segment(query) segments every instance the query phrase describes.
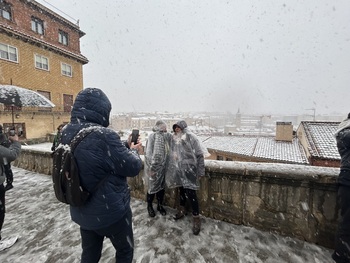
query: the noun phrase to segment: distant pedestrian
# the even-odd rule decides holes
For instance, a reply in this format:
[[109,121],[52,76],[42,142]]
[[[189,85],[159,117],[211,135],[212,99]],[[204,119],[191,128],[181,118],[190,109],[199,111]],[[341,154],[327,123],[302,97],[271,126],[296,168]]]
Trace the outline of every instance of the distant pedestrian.
[[199,188],[199,178],[205,175],[204,157],[208,152],[201,144],[197,136],[188,130],[186,121],[180,121],[173,125],[173,129],[174,133],[171,144],[170,163],[166,178],[167,186],[170,188],[179,188],[180,195],[179,206],[178,210],[174,218],[176,220],[183,218],[185,215],[185,206],[187,199],[190,203],[192,208],[193,224],[192,230],[194,235],[198,235],[200,231],[201,225],[199,210],[199,204],[196,192]]
[[166,211],[163,206],[164,197],[165,193],[165,175],[168,163],[169,153],[169,145],[171,137],[171,134],[167,132],[167,127],[166,123],[161,120],[158,120],[155,125],[153,129],[153,133],[149,135],[146,145],[145,156],[145,166],[144,171],[148,189],[146,198],[147,202],[147,207],[148,213],[150,217],[155,217],[155,212],[153,208],[153,202],[155,195],[157,200],[157,210],[164,216],[166,215]]
[[55,151],[55,150],[60,143],[61,136],[62,130],[65,125],[64,124],[60,124],[57,128],[57,131],[54,137],[53,143],[51,149],[51,151]]
[[82,249],[81,262],[99,262],[101,255],[104,238],[109,238],[116,250],[116,262],[133,262],[134,244],[132,222],[132,213],[130,205],[130,192],[127,181],[127,177],[136,177],[142,169],[142,162],[137,151],[142,147],[141,142],[135,145],[129,140],[129,150],[114,130],[108,128],[111,108],[111,104],[108,98],[102,90],[95,88],[88,88],[79,92],[73,105],[70,123],[66,125],[62,132],[61,143],[69,144],[77,133],[83,129],[93,126],[98,127],[98,130],[94,131],[81,141],[75,149],[74,154],[79,168],[81,187],[91,193],[90,199],[82,206],[76,207],[70,206],[71,219],[80,226]]
[[338,181],[338,192],[337,201],[340,208],[341,216],[336,236],[334,253],[331,255],[335,262],[340,263],[350,263],[350,114],[349,112],[347,119],[340,123],[338,129],[335,134],[338,150],[341,157],[340,170]]
[[5,170],[4,166],[12,161],[14,161],[19,155],[21,151],[21,145],[19,141],[18,142],[18,137],[17,134],[10,136],[8,138],[12,144],[7,147],[0,145],[0,241],[1,239],[1,231],[4,221],[6,208],[5,210],[5,188],[3,183],[4,183],[6,175],[5,174]]

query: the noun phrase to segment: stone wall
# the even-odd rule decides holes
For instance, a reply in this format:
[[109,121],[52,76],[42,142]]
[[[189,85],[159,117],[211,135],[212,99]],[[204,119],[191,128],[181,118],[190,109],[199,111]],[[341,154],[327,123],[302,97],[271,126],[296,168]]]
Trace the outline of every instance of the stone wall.
[[[201,179],[201,186],[198,192],[201,214],[205,216],[235,224],[249,226],[265,231],[274,232],[283,235],[297,238],[329,248],[333,248],[334,234],[337,228],[338,210],[336,203],[336,180],[339,169],[335,168],[282,164],[255,163],[206,160],[206,176]],[[24,149],[19,159],[15,161],[14,165],[28,170],[50,175],[52,167],[52,161],[50,153],[41,151]],[[128,179],[133,197],[145,200],[146,191],[141,171],[140,176]],[[174,189],[167,189],[165,201],[167,206],[174,208],[178,205],[178,192]]]

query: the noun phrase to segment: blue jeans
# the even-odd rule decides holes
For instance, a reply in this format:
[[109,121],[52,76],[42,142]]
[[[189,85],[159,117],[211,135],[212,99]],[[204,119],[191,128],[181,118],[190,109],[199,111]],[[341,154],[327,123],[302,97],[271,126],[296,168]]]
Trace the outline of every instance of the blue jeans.
[[88,230],[80,228],[82,243],[82,252],[81,263],[95,263],[99,262],[101,255],[103,244],[104,237],[109,238],[113,245],[116,250],[116,254],[115,258],[117,263],[128,263],[132,262],[133,258],[134,248],[134,244],[132,224],[132,212],[130,208],[124,217],[114,224],[102,229],[94,230]]

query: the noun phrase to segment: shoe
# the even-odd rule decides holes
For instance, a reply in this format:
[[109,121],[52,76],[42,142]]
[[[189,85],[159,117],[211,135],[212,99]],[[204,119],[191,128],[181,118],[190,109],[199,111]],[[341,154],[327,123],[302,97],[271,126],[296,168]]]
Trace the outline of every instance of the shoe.
[[165,216],[167,213],[163,206],[162,205],[158,205],[157,208],[157,210],[162,214],[160,215]]
[[184,217],[186,213],[185,212],[185,207],[183,206],[181,206],[179,207],[177,212],[173,218],[176,220],[178,220]]
[[5,189],[5,191],[7,191],[13,188],[13,186],[11,182],[10,184],[6,184]]
[[193,226],[192,230],[194,235],[198,235],[200,231],[201,225],[200,217],[198,214],[197,216],[193,216]]
[[147,209],[148,211],[149,216],[151,217],[155,217],[155,212],[152,205],[148,205]]

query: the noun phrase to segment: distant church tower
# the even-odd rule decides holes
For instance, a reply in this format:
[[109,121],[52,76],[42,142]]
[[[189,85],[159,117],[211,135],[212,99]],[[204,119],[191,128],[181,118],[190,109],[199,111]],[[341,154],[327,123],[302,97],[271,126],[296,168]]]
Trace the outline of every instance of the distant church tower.
[[235,122],[236,128],[241,128],[241,115],[240,110],[238,107],[238,112],[236,114]]

